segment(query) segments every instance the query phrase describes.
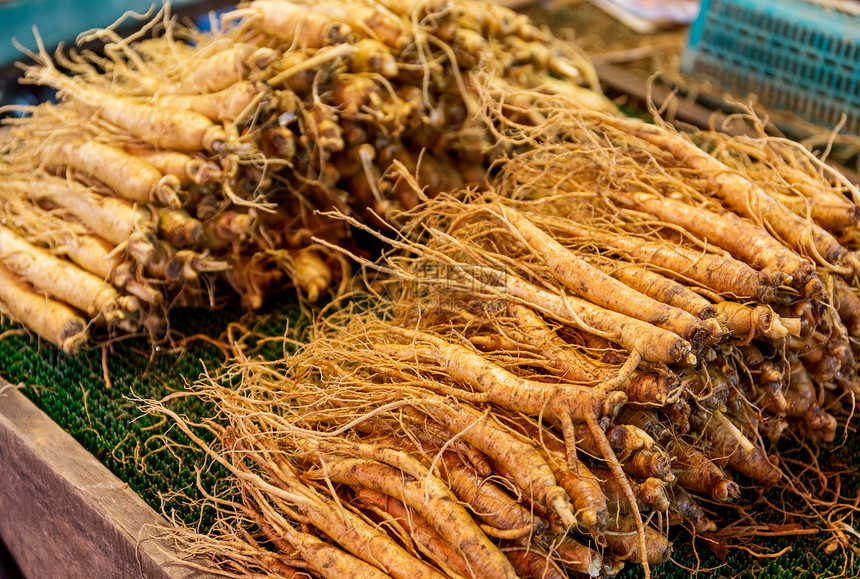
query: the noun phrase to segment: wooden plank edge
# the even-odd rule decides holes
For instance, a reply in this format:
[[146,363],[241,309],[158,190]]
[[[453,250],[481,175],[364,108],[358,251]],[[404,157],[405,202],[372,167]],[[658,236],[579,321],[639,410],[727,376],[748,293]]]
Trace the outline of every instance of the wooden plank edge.
[[140,577],[159,579],[201,579],[216,576],[181,565],[173,543],[164,533],[169,523],[20,392],[0,379],[0,528],[0,535],[25,577]]

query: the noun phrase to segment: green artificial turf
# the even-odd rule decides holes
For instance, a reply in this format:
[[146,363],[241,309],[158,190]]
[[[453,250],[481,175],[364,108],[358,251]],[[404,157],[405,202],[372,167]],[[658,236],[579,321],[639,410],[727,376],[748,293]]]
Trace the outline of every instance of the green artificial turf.
[[[170,430],[170,440],[180,444],[165,451],[162,437],[171,424],[157,417],[142,415],[133,397],[156,399],[183,388],[184,382],[196,380],[204,365],[216,369],[224,360],[224,354],[215,346],[201,339],[188,340],[178,349],[160,346],[156,352],[145,338],[126,339],[113,343],[107,361],[112,387],[105,387],[101,348],[86,350],[72,357],[28,334],[14,331],[21,327],[3,320],[0,328],[0,373],[8,382],[25,384],[24,393],[157,511],[168,513],[188,525],[206,529],[213,521],[213,513],[201,510],[192,503],[201,497],[196,488],[196,466],[204,463],[204,458],[177,429]],[[840,549],[829,555],[822,553],[823,536],[758,540],[759,545],[774,553],[790,545],[791,551],[776,559],[759,559],[739,550],[730,550],[723,562],[699,540],[694,551],[689,535],[681,531],[674,535],[676,560],[681,566],[670,563],[655,568],[654,577],[672,579],[692,576],[689,567],[700,567],[700,577],[736,577],[801,578],[842,576],[847,557]],[[301,314],[298,307],[291,302],[270,304],[269,310],[251,319],[229,309],[221,312],[179,311],[171,315],[171,325],[186,337],[200,333],[215,337],[223,335],[229,323],[240,321],[262,336],[282,336],[288,323],[294,327]],[[822,452],[822,467],[842,471],[860,464],[860,443],[852,438],[835,453]],[[189,397],[179,399],[170,407],[195,419],[213,414],[199,398]],[[858,497],[860,482],[854,471],[841,476],[842,494],[846,497]],[[201,475],[204,487],[210,489],[226,478],[224,471],[210,465]],[[282,355],[282,345],[275,340],[257,352],[274,360]],[[643,576],[637,565],[631,565],[619,576],[629,579]],[[860,575],[860,565],[854,563],[847,565],[847,575]],[[792,522],[779,516],[773,516],[773,523]]]
[[[72,357],[32,335],[17,331],[21,327],[4,319],[0,324],[0,334],[6,333],[0,341],[0,376],[12,384],[25,384],[23,392],[62,428],[70,434],[119,478],[125,482],[157,511],[173,514],[186,525],[211,526],[213,513],[201,512],[192,503],[201,497],[197,490],[195,465],[203,464],[202,453],[192,448],[188,439],[174,428],[169,439],[177,444],[166,449],[163,437],[170,425],[164,418],[142,415],[134,398],[158,399],[183,388],[186,382],[196,380],[204,367],[218,368],[226,359],[218,347],[202,339],[189,339],[176,348],[167,343],[154,347],[143,337],[119,340],[110,345],[107,363],[111,386],[105,384],[101,348],[87,349]],[[172,334],[187,336],[202,334],[217,338],[231,322],[243,322],[262,335],[281,336],[288,322],[293,323],[301,316],[298,306],[292,303],[269,305],[269,310],[252,319],[241,318],[236,309],[213,312],[198,310],[178,311],[171,316]],[[170,408],[195,420],[213,414],[203,401],[195,397],[176,399]],[[213,489],[219,477],[226,478],[223,470],[212,466],[200,475],[204,488]],[[273,359],[283,353],[280,344],[273,343],[262,350],[263,355]],[[180,492],[187,497],[173,497]]]

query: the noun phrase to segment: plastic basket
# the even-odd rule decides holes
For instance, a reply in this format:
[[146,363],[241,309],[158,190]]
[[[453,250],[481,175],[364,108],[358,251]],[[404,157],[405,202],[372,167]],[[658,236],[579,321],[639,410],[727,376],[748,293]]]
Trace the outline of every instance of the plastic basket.
[[836,126],[844,113],[847,117],[843,131],[860,134],[860,10],[857,4],[816,3],[794,0],[703,0],[700,14],[691,27],[688,44],[682,56],[681,68],[684,73],[706,75],[736,94],[755,93],[760,101],[768,106],[790,110],[816,123],[829,127]]

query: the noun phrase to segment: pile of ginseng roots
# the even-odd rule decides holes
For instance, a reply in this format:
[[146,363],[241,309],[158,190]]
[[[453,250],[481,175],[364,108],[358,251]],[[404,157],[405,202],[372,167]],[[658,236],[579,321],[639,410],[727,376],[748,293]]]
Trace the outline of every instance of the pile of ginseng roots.
[[[198,537],[194,550],[214,557],[223,571],[292,577],[530,577],[613,576],[627,561],[645,568],[667,561],[673,550],[668,531],[681,525],[701,544],[723,553],[732,542],[756,553],[757,535],[822,533],[823,553],[852,552],[853,501],[842,493],[841,472],[827,473],[818,457],[848,424],[860,386],[855,359],[860,333],[860,304],[856,279],[857,190],[796,144],[775,138],[728,137],[712,131],[692,135],[579,107],[569,100],[501,88],[488,76],[481,90],[484,113],[499,140],[522,152],[496,164],[487,188],[437,196],[396,218],[405,227],[382,235],[392,250],[364,270],[369,295],[318,321],[317,337],[292,356],[271,362],[245,353],[178,396],[201,396],[218,410],[211,419],[197,424],[171,410],[171,399],[150,403],[146,411],[166,413],[232,477],[230,490],[203,489],[222,517],[207,539]],[[394,168],[401,178],[423,194],[407,168]]]
[[316,238],[357,249],[344,223],[319,217],[316,210],[354,211],[365,220],[416,204],[413,190],[380,178],[394,161],[408,167],[431,192],[449,191],[480,180],[494,154],[490,133],[475,119],[470,77],[489,63],[501,82],[574,96],[600,107],[612,107],[602,96],[578,84],[597,86],[593,71],[572,45],[559,41],[508,9],[470,0],[336,0],[316,1],[258,0],[223,15],[212,32],[202,33],[178,25],[165,13],[145,24],[138,33],[123,39],[111,27],[82,35],[81,41],[102,41],[104,50],[58,51],[55,61],[42,49],[22,80],[57,89],[58,102],[18,108],[0,138],[0,309],[42,337],[71,353],[84,344],[92,327],[106,326],[110,331],[147,332],[154,341],[161,339],[170,307],[222,307],[239,297],[245,309],[258,309],[266,296],[294,285],[309,302],[349,276],[344,259],[312,241]]

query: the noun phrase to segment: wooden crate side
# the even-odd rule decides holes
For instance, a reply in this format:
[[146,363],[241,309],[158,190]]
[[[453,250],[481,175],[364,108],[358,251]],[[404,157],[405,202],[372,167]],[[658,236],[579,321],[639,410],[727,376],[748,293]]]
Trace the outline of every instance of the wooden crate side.
[[167,522],[20,392],[10,388],[0,395],[0,534],[25,577],[88,578],[100,577],[123,578],[133,577],[182,579],[201,578],[211,576],[171,562],[171,545],[160,530]]

